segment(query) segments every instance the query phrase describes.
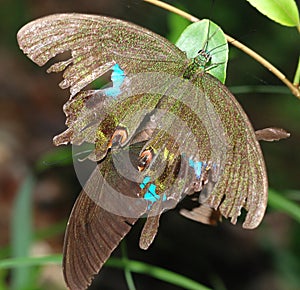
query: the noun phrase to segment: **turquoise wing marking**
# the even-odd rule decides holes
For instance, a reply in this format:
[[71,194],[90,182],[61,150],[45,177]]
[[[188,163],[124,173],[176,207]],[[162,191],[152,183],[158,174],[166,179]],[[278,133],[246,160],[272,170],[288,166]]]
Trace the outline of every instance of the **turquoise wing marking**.
[[[162,196],[162,197],[156,193],[156,185],[152,183],[151,183],[148,188],[146,193],[145,193],[143,198],[148,201],[151,202],[151,205],[149,205],[148,210],[150,209],[152,204],[155,202],[160,201],[158,200],[162,199],[162,201],[166,201],[167,199],[165,192]],[[140,185],[139,185],[141,189],[144,189],[146,185],[150,182],[151,178],[148,176],[146,176]]]
[[140,185],[140,188],[143,189],[144,189],[147,184],[150,180],[151,178],[148,176],[146,176]]
[[200,179],[202,171],[203,162],[199,161],[195,161],[191,159],[189,159],[189,166],[193,168],[195,172],[196,178],[199,179]]
[[115,64],[112,68],[113,71],[111,77],[112,83],[112,87],[111,87],[104,89],[103,88],[103,92],[106,96],[116,98],[121,93],[121,89],[120,88],[126,76],[125,76],[124,72],[119,65],[120,64]]

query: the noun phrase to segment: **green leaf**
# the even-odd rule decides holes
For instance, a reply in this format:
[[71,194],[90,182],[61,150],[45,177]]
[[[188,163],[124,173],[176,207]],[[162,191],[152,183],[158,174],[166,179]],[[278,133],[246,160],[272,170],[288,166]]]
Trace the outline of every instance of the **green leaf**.
[[299,26],[299,14],[296,3],[294,0],[246,0],[260,12],[266,16],[274,21],[286,26]]
[[[136,289],[133,278],[131,270],[124,267],[124,273],[127,284],[128,289],[131,290],[136,290]],[[124,239],[121,243],[122,260],[126,262],[127,261],[128,261],[127,249],[126,242]]]
[[4,270],[0,270],[0,290],[7,290],[9,289],[7,284],[6,280],[8,276],[8,270],[6,269]]
[[225,35],[219,26],[212,22],[206,19],[200,21],[192,24],[187,27],[183,32],[177,41],[176,46],[186,53],[188,58],[193,58],[197,56],[200,50],[204,50],[208,54],[211,56],[211,66],[205,68],[206,71],[217,78],[224,84],[226,77],[226,70],[228,59],[228,46]]

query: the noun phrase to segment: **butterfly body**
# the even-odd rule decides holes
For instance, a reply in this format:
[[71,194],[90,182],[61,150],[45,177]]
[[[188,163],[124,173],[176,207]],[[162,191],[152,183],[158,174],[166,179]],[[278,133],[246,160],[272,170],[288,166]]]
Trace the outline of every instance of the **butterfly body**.
[[191,79],[194,77],[198,76],[203,72],[204,72],[208,64],[209,60],[209,55],[203,55],[203,53],[201,50],[198,55],[190,61],[183,74],[183,78],[187,79]]

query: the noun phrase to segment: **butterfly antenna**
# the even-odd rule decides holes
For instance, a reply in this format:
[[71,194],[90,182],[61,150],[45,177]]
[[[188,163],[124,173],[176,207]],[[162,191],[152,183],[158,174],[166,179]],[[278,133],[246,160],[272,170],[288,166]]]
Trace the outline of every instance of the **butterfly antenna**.
[[[208,28],[207,33],[206,41],[203,48],[202,47],[202,51],[205,51],[206,52],[208,45],[209,40],[215,35],[216,31],[210,35],[210,20],[209,20],[208,24]],[[212,14],[213,8],[215,4],[215,2],[216,1],[212,0],[211,9],[210,7],[211,14],[208,19],[213,19],[212,18]]]
[[[218,26],[213,33],[210,33],[211,27],[211,22],[209,19],[208,25],[207,36],[206,40],[207,39],[203,47],[200,51],[204,51],[205,52],[209,55],[211,56],[213,53],[213,52],[217,50],[221,47],[226,45],[228,43],[226,42],[223,44],[217,46],[208,51],[207,50],[208,45],[209,41],[213,38],[220,29]],[[213,0],[212,3],[211,7],[211,11],[213,11],[213,8],[215,4],[215,1]],[[224,51],[225,50],[220,50],[215,53],[220,53]],[[210,20],[213,17],[209,17]]]
[[204,44],[202,49],[199,51],[202,51],[206,52],[207,50],[209,40],[214,36],[212,34],[210,37],[210,20],[208,20],[208,24],[207,35],[206,40]]

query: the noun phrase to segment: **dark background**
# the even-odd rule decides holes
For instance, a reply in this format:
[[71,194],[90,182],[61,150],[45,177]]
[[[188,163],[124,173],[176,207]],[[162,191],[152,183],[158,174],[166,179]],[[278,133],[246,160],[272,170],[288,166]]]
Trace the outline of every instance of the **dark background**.
[[[1,0],[0,5],[0,209],[0,248],[10,244],[10,221],[13,214],[12,205],[19,188],[28,172],[35,176],[34,195],[34,224],[36,229],[44,228],[67,218],[75,198],[81,188],[77,181],[72,165],[63,166],[59,158],[55,163],[44,166],[42,170],[37,166],[37,162],[44,159],[45,154],[53,152],[52,137],[65,129],[62,107],[69,93],[58,88],[61,76],[55,74],[47,75],[44,68],[39,68],[23,55],[16,44],[16,33],[26,22],[42,16],[59,12],[77,12],[99,14],[121,18],[139,24],[167,37],[172,31],[169,13],[140,1],[119,0],[103,1],[60,1],[56,0],[34,1]],[[242,230],[240,223],[235,227],[226,221],[217,227],[210,227],[184,219],[175,210],[162,216],[158,237],[147,252],[138,249],[138,238],[142,223],[137,224],[126,240],[129,258],[141,260],[177,272],[215,289],[245,290],[260,289],[287,290],[300,289],[300,252],[299,248],[300,234],[299,224],[287,215],[270,207],[261,226],[253,231]],[[227,80],[226,84],[235,92],[238,86],[262,86],[266,93],[259,93],[235,94],[257,129],[268,126],[282,127],[291,132],[291,138],[275,143],[262,143],[271,187],[295,202],[299,201],[299,169],[300,156],[298,152],[300,143],[299,102],[274,75],[243,53],[231,46]],[[224,31],[252,48],[270,61],[292,80],[296,68],[299,50],[299,36],[295,28],[284,27],[271,21],[259,13],[244,0],[212,1],[169,1],[200,18],[210,18],[222,27]],[[93,289],[127,289],[122,271],[104,267]],[[179,288],[142,275],[134,275],[137,289],[175,289]],[[49,248],[46,253],[61,253],[63,233],[44,241]],[[56,282],[41,285],[39,289],[64,289],[63,286],[53,286]],[[273,86],[279,86],[272,92],[267,93]],[[120,254],[118,249],[114,255]],[[6,281],[10,281],[9,273]]]

